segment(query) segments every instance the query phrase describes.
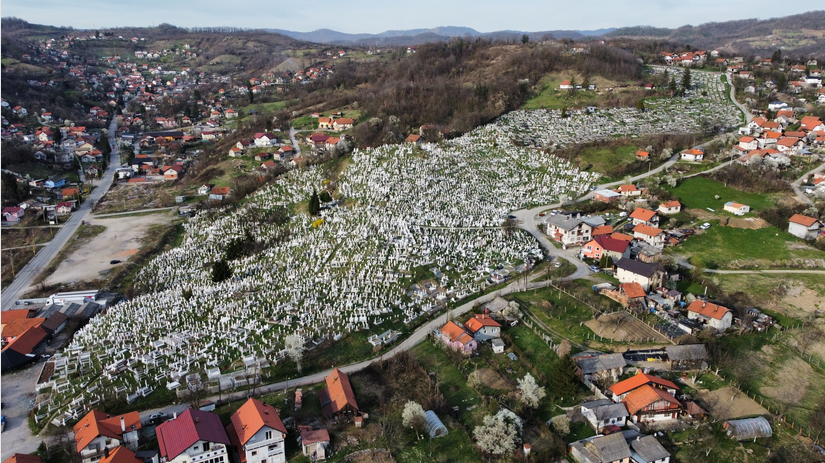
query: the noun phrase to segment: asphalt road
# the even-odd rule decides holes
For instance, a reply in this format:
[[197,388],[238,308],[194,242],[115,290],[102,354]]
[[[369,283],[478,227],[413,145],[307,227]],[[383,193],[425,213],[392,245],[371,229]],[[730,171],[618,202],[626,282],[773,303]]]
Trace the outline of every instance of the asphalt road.
[[11,309],[17,300],[23,296],[25,291],[34,284],[37,277],[50,263],[73,236],[83,221],[87,219],[91,211],[92,205],[99,201],[112,185],[116,169],[120,166],[120,156],[115,140],[116,122],[114,117],[109,128],[109,141],[112,148],[109,166],[102,177],[98,182],[97,187],[91,194],[69,218],[58,231],[48,245],[42,248],[35,256],[17,275],[12,283],[2,292],[0,304],[3,310]]
[[823,164],[805,173],[792,183],[792,187],[797,197],[804,203],[809,204],[813,204],[813,201],[806,195],[802,191],[800,187],[801,185],[809,175],[823,171],[825,168],[825,162]]

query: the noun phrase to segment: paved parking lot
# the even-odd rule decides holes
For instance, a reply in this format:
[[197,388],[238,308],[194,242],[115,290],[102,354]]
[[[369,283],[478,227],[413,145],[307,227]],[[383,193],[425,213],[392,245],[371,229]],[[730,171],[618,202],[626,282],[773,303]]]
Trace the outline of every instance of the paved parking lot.
[[28,427],[29,402],[36,397],[34,387],[43,364],[41,361],[24,370],[11,374],[2,376],[2,401],[5,405],[1,413],[6,416],[7,421],[5,429],[0,436],[0,447],[2,451],[0,458],[4,461],[15,453],[30,453],[36,451],[41,439],[32,435]]

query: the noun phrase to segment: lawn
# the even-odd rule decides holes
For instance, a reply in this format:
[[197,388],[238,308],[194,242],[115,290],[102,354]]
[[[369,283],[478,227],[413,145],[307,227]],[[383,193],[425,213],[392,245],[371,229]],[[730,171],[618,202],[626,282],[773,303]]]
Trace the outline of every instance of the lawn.
[[559,84],[563,79],[551,79],[542,90],[539,94],[528,100],[523,104],[522,109],[560,109],[565,106],[572,109],[584,106],[597,106],[602,98],[594,91],[579,90],[571,94],[569,90],[559,90]]
[[588,169],[603,174],[607,177],[611,178],[617,170],[636,161],[635,154],[640,148],[632,144],[628,144],[617,147],[594,147],[585,150],[580,156],[581,161],[590,165]]
[[250,110],[256,110],[259,114],[272,112],[276,110],[284,109],[287,105],[292,103],[296,100],[284,100],[282,101],[273,102],[265,103],[258,103],[252,104],[245,106],[241,109],[247,116]]
[[689,255],[691,264],[706,268],[757,268],[769,266],[773,263],[781,265],[781,261],[796,258],[825,258],[825,253],[809,246],[784,231],[772,226],[759,229],[744,229],[720,226],[713,220],[711,228],[686,240],[679,248],[671,248],[674,253]]
[[[750,206],[754,212],[773,205],[774,199],[771,195],[744,192],[728,187],[714,180],[699,176],[684,180],[678,184],[676,188],[668,188],[682,203],[687,208],[695,208],[702,209],[711,208],[717,211],[722,211],[725,203],[729,201],[735,201]],[[714,198],[719,195],[719,199]]]

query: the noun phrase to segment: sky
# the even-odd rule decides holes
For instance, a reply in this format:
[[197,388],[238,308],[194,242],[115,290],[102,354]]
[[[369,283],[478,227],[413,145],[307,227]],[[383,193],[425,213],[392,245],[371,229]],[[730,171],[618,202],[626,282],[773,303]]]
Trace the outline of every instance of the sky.
[[122,26],[146,27],[166,22],[181,27],[204,26],[229,26],[249,28],[273,28],[304,32],[325,28],[350,33],[377,33],[385,31],[446,26],[470,27],[482,32],[509,30],[537,32],[551,30],[592,30],[604,28],[643,25],[673,28],[688,24],[698,25],[706,22],[791,15],[809,11],[814,8],[810,2],[782,3],[781,13],[773,0],[589,0],[581,4],[567,0],[475,0],[471,1],[439,0],[392,1],[354,0],[328,2],[269,0],[84,0],[76,3],[63,0],[2,0],[0,15],[19,17],[31,23],[73,27],[80,29],[99,29]]

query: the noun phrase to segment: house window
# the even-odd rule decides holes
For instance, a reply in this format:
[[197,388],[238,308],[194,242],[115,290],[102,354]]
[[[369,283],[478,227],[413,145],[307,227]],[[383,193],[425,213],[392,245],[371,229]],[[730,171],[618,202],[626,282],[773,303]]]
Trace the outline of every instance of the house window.
[[268,440],[272,439],[272,431],[266,431],[265,435],[265,439]]
[[200,446],[197,445],[193,446],[193,450],[196,451],[200,450],[199,449],[199,447]]
[[257,451],[252,451],[251,454],[251,456],[255,456],[257,455]]
[[209,451],[210,449],[210,444],[209,442],[205,442],[203,445],[203,450],[205,451]]

